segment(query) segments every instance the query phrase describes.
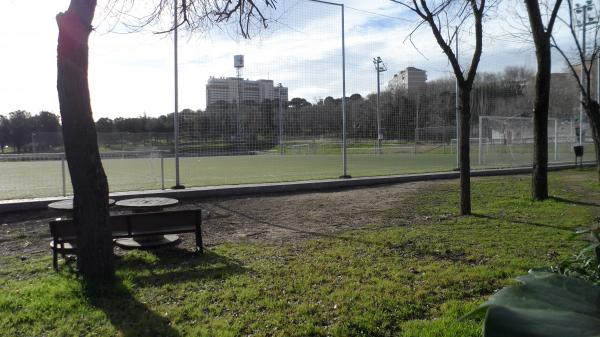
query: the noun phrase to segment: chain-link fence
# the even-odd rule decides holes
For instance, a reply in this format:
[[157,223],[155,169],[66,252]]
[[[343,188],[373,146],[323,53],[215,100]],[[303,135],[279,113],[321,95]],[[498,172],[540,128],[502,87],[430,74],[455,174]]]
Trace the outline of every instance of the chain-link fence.
[[[324,179],[349,175],[353,177],[402,174],[453,170],[457,167],[456,84],[448,67],[422,60],[414,63],[399,58],[381,45],[380,27],[372,22],[400,19],[345,7],[345,29],[342,29],[342,7],[305,1],[285,2],[281,4],[282,16],[273,22],[264,34],[250,41],[232,41],[220,35],[203,42],[209,49],[229,51],[200,66],[196,63],[181,63],[180,72],[187,74],[204,74],[197,79],[197,91],[205,102],[204,109],[179,111],[179,151],[175,154],[173,133],[100,133],[98,140],[111,191],[169,188],[175,184],[175,157],[179,157],[181,183],[187,187]],[[534,64],[513,66],[480,73],[472,93],[471,161],[474,169],[522,166],[531,165],[533,145],[532,109]],[[0,199],[65,195],[70,194],[70,183],[64,159],[61,134],[31,134],[31,143],[23,147],[27,154],[0,155]],[[591,134],[585,123],[580,128],[577,87],[569,76],[553,76],[548,137],[550,162],[574,162],[572,146],[581,140],[585,147],[585,160],[594,160]],[[234,54],[244,55],[244,59],[237,57],[234,65]],[[215,65],[229,63],[228,69]],[[399,48],[413,48],[399,43]]]

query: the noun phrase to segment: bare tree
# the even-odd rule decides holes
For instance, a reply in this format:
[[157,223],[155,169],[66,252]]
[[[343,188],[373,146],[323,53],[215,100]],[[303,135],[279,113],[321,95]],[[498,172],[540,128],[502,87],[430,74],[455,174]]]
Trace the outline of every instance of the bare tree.
[[[100,159],[95,125],[93,120],[88,81],[88,42],[97,5],[97,0],[71,0],[67,11],[58,14],[56,18],[59,30],[57,53],[57,86],[65,150],[74,193],[74,220],[77,226],[78,268],[85,280],[91,283],[110,282],[114,279],[114,266],[111,233],[109,228],[108,189],[107,178]],[[236,18],[242,35],[247,38],[252,24],[257,23],[266,28],[267,21],[260,7],[274,8],[277,0],[154,0],[154,11],[145,17],[145,23],[150,24],[160,19],[167,8],[173,8],[180,12],[181,21],[173,24],[172,29],[178,26],[185,26],[192,30],[203,28],[206,21],[218,23],[227,21],[231,18]],[[114,5],[119,2],[131,4],[136,0],[114,0]]]
[[[425,24],[429,26],[438,44],[446,55],[450,63],[458,83],[458,93],[459,99],[458,106],[460,113],[459,139],[460,167],[460,215],[467,215],[471,213],[470,171],[470,144],[471,92],[476,75],[482,52],[483,26],[484,13],[486,9],[486,0],[465,0],[461,1],[451,0],[428,1],[424,0],[417,0],[405,1],[391,0],[402,5],[418,15],[421,20],[417,26],[409,36],[410,39],[414,33]],[[470,64],[466,71],[461,67],[457,56],[451,46],[457,37],[453,28],[459,29],[465,26],[470,22],[475,30],[474,34],[475,44]]]
[[[582,17],[587,19],[579,20],[573,6],[573,0],[566,0],[567,10],[564,14],[559,14],[558,19],[562,26],[566,27],[569,36],[572,43],[568,47],[560,44],[560,42],[555,34],[552,35],[551,40],[552,47],[556,49],[565,61],[579,88],[581,96],[581,103],[589,120],[595,147],[595,151],[597,164],[598,178],[600,182],[600,108],[598,100],[592,91],[592,72],[600,54],[600,47],[599,43],[600,33],[600,20],[598,20],[598,12],[594,13],[593,20],[590,20],[588,13]],[[587,29],[587,26],[591,26],[589,33],[593,36],[591,46],[584,46],[578,38],[578,28]],[[582,137],[582,130],[580,130],[580,137]]]
[[553,30],[562,0],[556,0],[548,17],[548,22],[546,26],[544,23],[544,16],[540,8],[540,2],[536,0],[525,0],[531,31],[536,51],[537,69],[535,80],[535,96],[533,105],[534,133],[534,150],[532,180],[532,197],[536,200],[543,200],[548,198],[548,119],[550,95],[551,67],[551,39]]

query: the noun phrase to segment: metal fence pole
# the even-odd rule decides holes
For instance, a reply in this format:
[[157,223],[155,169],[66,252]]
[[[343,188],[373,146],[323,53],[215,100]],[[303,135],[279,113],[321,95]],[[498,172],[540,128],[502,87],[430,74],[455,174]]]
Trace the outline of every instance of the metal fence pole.
[[283,112],[282,91],[282,85],[283,84],[279,83],[279,108],[278,119],[279,137],[279,141],[280,155],[284,155],[284,151],[283,132]]
[[555,119],[554,122],[554,160],[557,161],[558,159],[558,119]]
[[479,116],[479,122],[478,145],[478,159],[479,165],[482,165],[483,164],[483,160],[482,156],[483,152],[483,141],[482,143],[483,127],[482,123],[483,119],[482,116]]
[[164,155],[162,151],[160,153],[159,151],[161,170],[161,187],[163,191],[165,188],[165,183],[164,166]]
[[177,24],[178,26],[177,11],[177,1],[174,1],[174,70],[174,141],[175,163],[175,186],[172,187],[175,189],[183,189],[184,187],[180,182],[180,174],[179,151],[179,130],[178,107],[178,31]]
[[344,4],[320,0],[308,0],[308,1],[325,4],[337,6],[341,7],[342,40],[342,92],[343,90],[342,97],[342,149],[343,171],[343,175],[339,178],[352,178],[348,173],[347,160],[347,131],[346,108],[346,70],[345,47],[345,25],[344,8]]
[[343,66],[342,73],[343,95],[342,98],[343,136],[343,174],[340,178],[352,178],[348,173],[347,162],[347,127],[346,104],[346,77],[345,54],[345,28],[344,9],[344,5],[340,4],[342,12],[342,68]]
[[61,156],[61,164],[62,182],[62,188],[63,196],[66,196],[66,181],[65,162],[65,156],[67,156],[63,153]]

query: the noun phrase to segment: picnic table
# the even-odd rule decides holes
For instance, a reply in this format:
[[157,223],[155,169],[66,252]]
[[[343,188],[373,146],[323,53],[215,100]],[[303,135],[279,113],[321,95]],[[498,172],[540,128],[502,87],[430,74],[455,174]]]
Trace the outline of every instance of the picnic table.
[[[178,203],[178,199],[159,197],[147,197],[141,198],[126,199],[118,201],[115,205],[129,209],[136,213],[153,212],[160,211],[167,207],[175,205]],[[141,238],[129,238],[119,239],[114,242],[119,246],[128,249],[138,248],[143,249],[155,248],[174,244],[180,241],[179,235],[174,234],[169,235],[164,235],[152,236]]]
[[[73,210],[73,199],[67,199],[65,200],[57,201],[49,204],[48,207],[49,209],[66,212],[72,212]],[[112,199],[108,199],[109,205],[110,206],[114,205],[116,201]]]
[[[59,211],[64,213],[64,218],[69,218],[72,214],[74,206],[73,205],[73,199],[65,199],[48,204],[48,208],[54,210]],[[71,251],[75,248],[73,243],[68,242],[64,243],[61,249],[65,251]],[[111,199],[108,199],[109,206],[115,205],[115,200]],[[50,241],[50,245],[53,249],[54,242],[55,241]]]

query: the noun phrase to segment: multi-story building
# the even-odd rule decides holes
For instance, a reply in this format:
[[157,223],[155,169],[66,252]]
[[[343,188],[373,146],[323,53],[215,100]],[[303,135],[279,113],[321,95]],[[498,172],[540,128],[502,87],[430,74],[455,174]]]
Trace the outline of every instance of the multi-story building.
[[413,67],[407,67],[407,68],[394,75],[394,76],[389,82],[389,88],[400,88],[409,91],[418,91],[424,89],[426,85],[427,77],[426,71]]
[[[597,65],[598,67],[598,63],[597,61],[593,63],[592,68],[590,74],[590,92],[592,97],[595,98],[597,97],[598,76],[598,72]],[[581,79],[585,78],[581,75],[581,65],[582,64],[578,63],[573,65],[574,68],[579,75],[580,79]],[[589,62],[591,61],[586,61],[588,68],[589,66]],[[583,85],[583,80],[582,83]]]
[[[245,79],[239,79],[235,77],[221,78],[210,77],[206,86],[206,97],[207,105],[211,105],[221,101],[230,103],[234,103],[238,101],[243,102],[253,101],[254,102],[261,102],[265,100],[275,100],[279,99],[279,87],[275,87],[273,80],[267,80],[261,79],[256,81]],[[281,86],[281,97],[283,102],[288,102],[288,88]]]

